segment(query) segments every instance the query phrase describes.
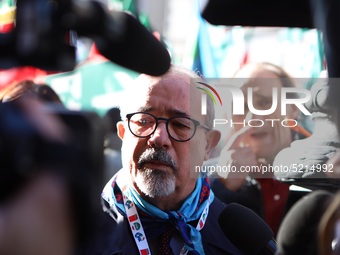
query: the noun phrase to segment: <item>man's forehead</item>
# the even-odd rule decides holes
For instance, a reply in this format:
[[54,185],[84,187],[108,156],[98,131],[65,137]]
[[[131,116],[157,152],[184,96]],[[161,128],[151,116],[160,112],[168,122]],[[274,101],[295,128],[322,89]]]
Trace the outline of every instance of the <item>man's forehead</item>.
[[[139,78],[139,83],[136,85],[134,93],[137,96],[132,100],[129,109],[132,106],[134,111],[141,109],[152,109],[157,103],[157,107],[161,106],[164,110],[167,108],[171,110],[178,110],[183,112],[190,113],[190,109],[193,103],[200,103],[201,97],[201,91],[191,84],[190,83],[190,77],[186,76],[172,76],[162,77],[162,79],[158,77],[150,77],[145,75],[145,76]],[[196,108],[200,109],[198,105]]]

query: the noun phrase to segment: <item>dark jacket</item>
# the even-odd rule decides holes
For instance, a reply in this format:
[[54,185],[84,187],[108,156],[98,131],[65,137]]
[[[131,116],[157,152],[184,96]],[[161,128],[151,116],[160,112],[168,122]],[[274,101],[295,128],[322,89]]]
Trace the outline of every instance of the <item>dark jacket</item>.
[[[79,249],[78,255],[138,255],[139,253],[130,229],[127,219],[125,218],[114,208],[113,212],[102,212],[99,217],[100,217],[98,228],[98,230]],[[218,218],[221,212],[226,206],[218,199],[216,197],[210,206],[208,216],[204,228],[200,231],[203,241],[203,245],[206,255],[224,255],[231,254],[235,255],[242,254],[224,235],[218,223]],[[142,220],[143,227],[147,228],[147,225]],[[149,239],[147,232],[146,231],[147,238]],[[192,224],[195,226],[196,222]]]

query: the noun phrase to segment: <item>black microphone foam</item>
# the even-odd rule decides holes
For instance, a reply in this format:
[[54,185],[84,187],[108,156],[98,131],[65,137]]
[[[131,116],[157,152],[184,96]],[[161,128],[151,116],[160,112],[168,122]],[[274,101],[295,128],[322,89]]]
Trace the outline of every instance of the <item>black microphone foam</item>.
[[244,26],[258,26],[281,27],[292,27],[313,28],[313,18],[310,12],[310,0],[299,0],[301,1],[287,0],[274,1],[268,0],[255,1],[249,0],[209,0],[202,10],[202,17],[210,23],[214,25],[222,25],[233,26],[237,25]]
[[170,56],[168,51],[164,45],[144,26],[133,16],[127,13],[117,11],[110,13],[99,2],[91,1],[86,4],[74,3],[73,10],[75,14],[75,19],[65,18],[66,22],[65,26],[70,28],[76,30],[79,35],[92,38],[95,42],[98,49],[101,54],[110,60],[120,65],[135,71],[141,73],[157,76],[164,74],[170,68]]
[[269,226],[261,219],[258,215],[248,208],[236,203],[231,203],[223,210],[219,217],[218,221],[221,228],[227,238],[240,250],[246,255],[275,254],[276,250],[276,244],[273,238],[273,233]]
[[122,41],[118,42],[112,42],[104,40],[95,40],[98,49],[105,57],[118,64],[138,72],[156,76],[164,74],[170,68],[170,56],[168,50],[138,21],[132,16],[126,13],[125,14],[127,31]]
[[333,194],[326,191],[318,190],[307,195],[296,202],[286,215],[282,222],[277,235],[278,250],[280,255],[299,255],[303,254],[314,255],[318,255],[318,228],[319,222],[329,203]]

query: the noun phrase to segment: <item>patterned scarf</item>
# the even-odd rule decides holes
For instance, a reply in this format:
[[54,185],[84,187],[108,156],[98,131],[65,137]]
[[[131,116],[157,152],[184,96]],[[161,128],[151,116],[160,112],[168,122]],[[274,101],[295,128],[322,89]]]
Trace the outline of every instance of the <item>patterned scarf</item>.
[[197,181],[195,189],[188,197],[178,211],[163,211],[144,200],[136,191],[133,187],[129,186],[127,180],[121,176],[128,175],[122,170],[111,179],[105,187],[102,194],[103,199],[109,203],[111,207],[116,207],[121,214],[126,218],[125,208],[123,203],[122,188],[127,197],[134,202],[140,214],[147,218],[160,220],[164,222],[172,222],[179,231],[185,244],[184,247],[188,252],[187,254],[205,255],[200,234],[198,229],[187,223],[190,222],[199,220],[198,225],[200,230],[203,226],[207,215],[201,216],[203,212],[209,204],[211,204],[214,198],[214,194],[210,188],[210,183],[208,178],[199,177]]

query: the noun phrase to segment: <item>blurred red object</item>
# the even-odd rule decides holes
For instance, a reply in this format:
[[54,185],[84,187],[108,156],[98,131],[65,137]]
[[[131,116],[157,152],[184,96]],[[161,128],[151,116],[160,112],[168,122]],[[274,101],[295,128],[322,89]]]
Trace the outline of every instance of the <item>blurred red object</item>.
[[0,93],[17,84],[22,81],[27,80],[32,80],[36,82],[38,82],[43,79],[43,77],[47,75],[47,72],[43,70],[34,67],[28,66],[24,66],[26,67],[20,67],[8,69],[4,70],[5,69],[0,70]]
[[11,23],[7,24],[0,24],[0,32],[3,33],[7,33],[11,31],[14,27],[14,23]]

